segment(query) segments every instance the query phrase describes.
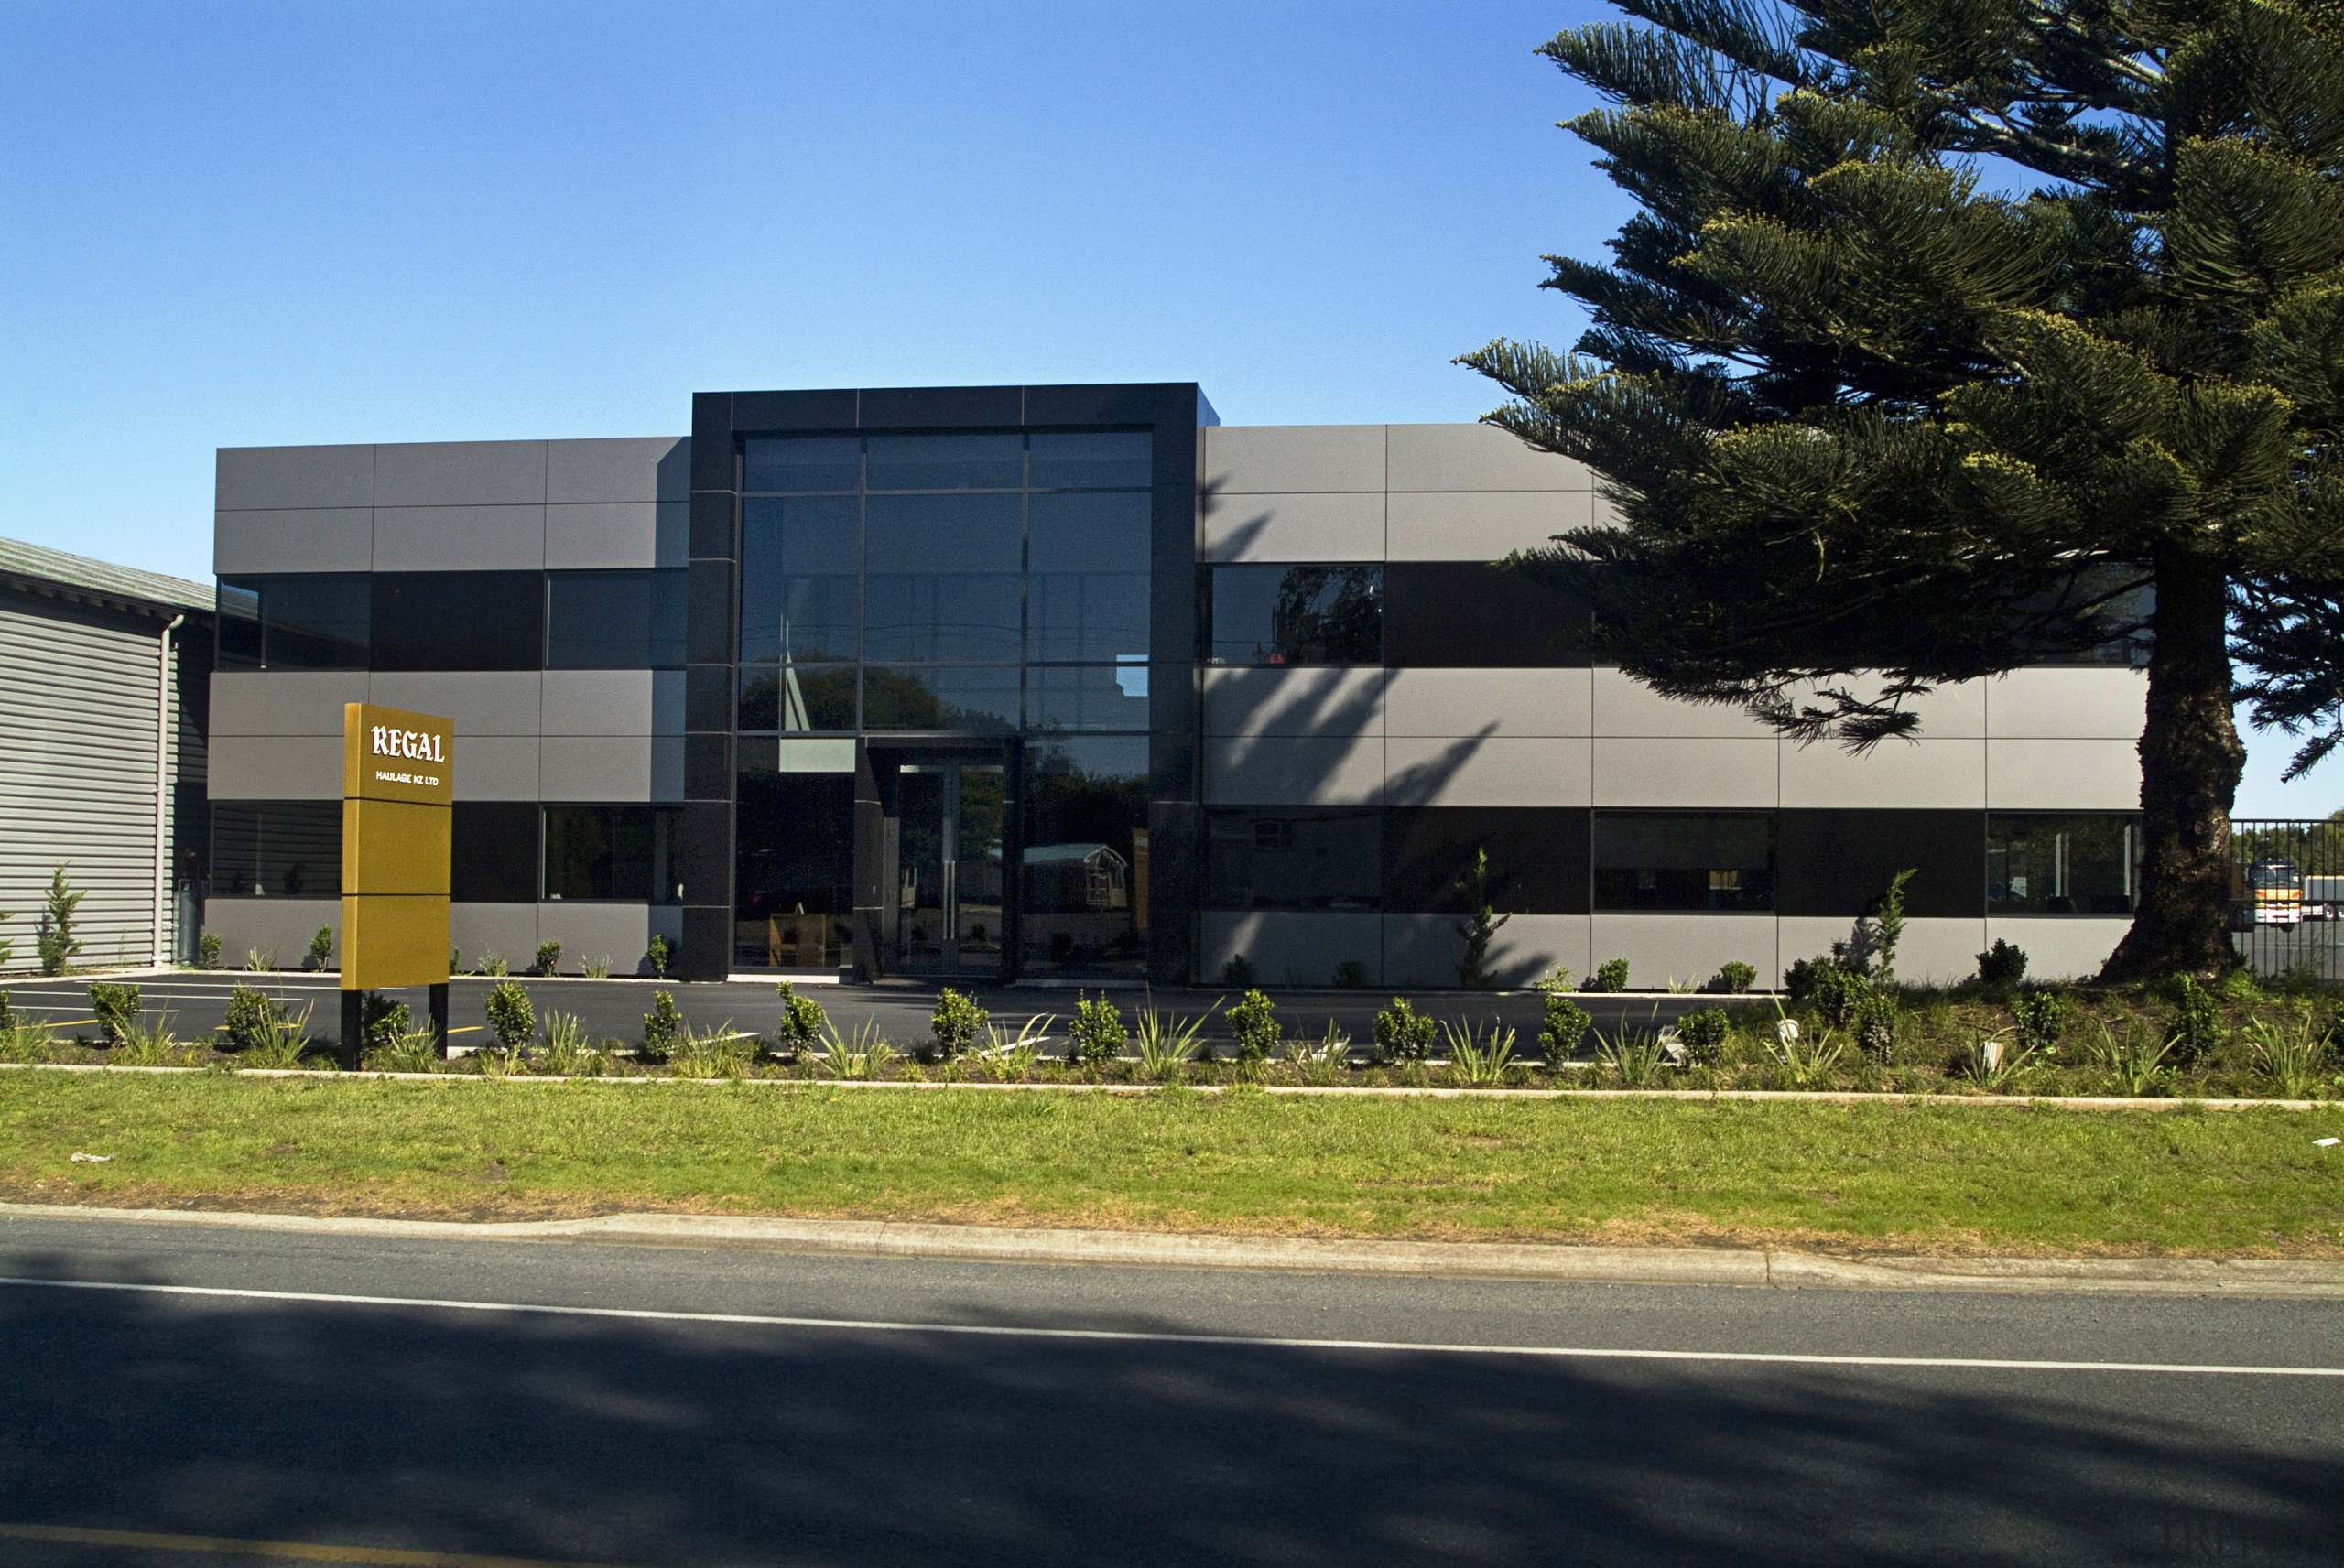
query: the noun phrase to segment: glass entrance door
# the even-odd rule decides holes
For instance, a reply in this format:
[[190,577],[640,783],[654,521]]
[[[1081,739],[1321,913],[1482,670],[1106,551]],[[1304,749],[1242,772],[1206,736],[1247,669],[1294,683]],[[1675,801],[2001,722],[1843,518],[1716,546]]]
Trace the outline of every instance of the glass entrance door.
[[1004,855],[1007,814],[1007,773],[1002,762],[944,758],[903,763],[896,777],[896,871],[894,967],[899,973],[989,978],[1000,976],[1004,961]]

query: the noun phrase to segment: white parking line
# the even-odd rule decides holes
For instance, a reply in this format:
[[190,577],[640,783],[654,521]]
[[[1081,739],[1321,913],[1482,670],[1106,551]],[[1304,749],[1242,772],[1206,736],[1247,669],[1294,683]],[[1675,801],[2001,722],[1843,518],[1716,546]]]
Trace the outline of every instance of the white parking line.
[[2328,1379],[2344,1379],[2344,1368],[1930,1357],[1903,1357],[1566,1346],[1531,1346],[906,1322],[539,1304],[128,1282],[0,1277],[0,1286],[115,1292],[287,1303],[438,1310],[496,1314],[526,1314],[627,1321],[775,1327],[872,1334],[950,1336],[1091,1342],[1546,1358],[1929,1369],[2104,1372]]

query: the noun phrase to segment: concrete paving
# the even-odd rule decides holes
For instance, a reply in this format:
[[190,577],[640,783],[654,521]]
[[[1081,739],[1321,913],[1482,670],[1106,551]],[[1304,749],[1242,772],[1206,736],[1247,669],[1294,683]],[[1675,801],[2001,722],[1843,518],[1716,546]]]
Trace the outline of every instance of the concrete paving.
[[[324,1234],[14,1215],[0,1217],[0,1306],[12,1368],[0,1404],[0,1558],[41,1568],[206,1559],[431,1563],[698,1564],[998,1563],[1975,1564],[2336,1561],[2344,1529],[2344,1378],[2290,1375],[2344,1363],[2344,1303],[2321,1300],[1731,1288],[852,1257],[726,1247]],[[266,1559],[222,1549],[232,1541],[278,1543]]]

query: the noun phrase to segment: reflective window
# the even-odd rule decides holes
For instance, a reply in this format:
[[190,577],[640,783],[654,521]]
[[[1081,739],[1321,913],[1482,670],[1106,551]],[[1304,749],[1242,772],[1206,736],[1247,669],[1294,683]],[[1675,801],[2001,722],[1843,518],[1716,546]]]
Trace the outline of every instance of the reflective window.
[[367,575],[320,574],[222,579],[219,584],[218,661],[222,668],[362,669],[368,665],[372,597]]
[[863,728],[867,730],[913,730],[1008,732],[1019,728],[1021,670],[1016,666],[932,666],[863,668]]
[[857,671],[853,665],[743,665],[740,672],[741,687],[738,728],[744,731],[852,731],[855,729]]
[[1593,622],[1589,602],[1510,569],[1478,562],[1393,562],[1384,568],[1384,662],[1394,666],[1488,668],[1585,666],[1590,661]]
[[544,666],[546,593],[544,573],[537,571],[376,573],[371,578],[372,668],[385,671],[535,670]]
[[858,648],[859,499],[825,496],[789,500],[749,500],[743,504],[741,606],[741,658],[745,662],[778,660],[785,655],[811,662],[855,658]]
[[1774,887],[1774,820],[1771,813],[1631,812],[1595,812],[1592,838],[1593,904],[1596,911],[1760,911],[1772,909]]
[[1027,729],[1038,732],[1116,730],[1145,731],[1148,727],[1149,670],[1144,658],[1110,665],[1036,665],[1028,672]]
[[688,573],[678,568],[548,573],[547,663],[548,668],[679,668],[684,665]]
[[1224,665],[1377,664],[1383,661],[1382,566],[1373,565],[1283,566],[1249,564],[1211,568],[1210,663]]
[[1148,652],[1151,497],[1144,493],[1038,493],[1029,503],[1028,658],[1046,661],[1112,662],[1123,655],[1144,655]]
[[1589,813],[1581,807],[1391,807],[1384,818],[1384,907],[1390,911],[1462,914],[1471,906],[1461,880],[1480,851],[1488,857],[1490,900],[1501,912],[1530,914],[1584,914],[1589,908]]
[[1023,609],[1023,498],[1013,495],[871,496],[866,503],[865,547],[868,576],[864,606],[864,657],[871,660],[1015,661],[1021,656]]
[[460,903],[535,903],[540,896],[542,808],[534,802],[458,802],[451,812],[451,898]]
[[743,490],[750,492],[853,492],[861,482],[862,438],[856,436],[753,438],[743,444]]
[[672,903],[680,902],[681,887],[673,867],[671,851],[681,813],[680,807],[643,805],[563,805],[544,807],[544,897],[548,901],[608,900]]
[[734,962],[762,968],[834,968],[852,956],[849,932],[853,913],[852,870],[854,775],[851,773],[779,773],[774,741],[742,743],[738,784]]
[[1080,433],[1050,435],[1037,434],[1030,438],[1030,486],[1036,490],[1074,489],[1146,489],[1152,482],[1152,438],[1145,433]]
[[1376,910],[1382,904],[1380,813],[1372,808],[1223,808],[1208,813],[1206,907],[1215,910]]
[[1149,927],[1148,744],[1144,737],[1037,741],[1026,752],[1022,877],[1021,961],[1026,971],[1068,974],[1139,973],[1145,966]]
[[342,808],[339,801],[254,802],[220,800],[212,806],[212,893],[224,896],[334,899],[341,894]]
[[872,491],[1019,489],[1024,483],[1024,438],[1016,434],[874,436],[867,438],[867,486]]
[[2130,814],[2034,815],[1993,813],[1988,816],[1986,881],[1989,911],[1997,914],[2130,914],[2134,910],[2143,846],[2140,819]]

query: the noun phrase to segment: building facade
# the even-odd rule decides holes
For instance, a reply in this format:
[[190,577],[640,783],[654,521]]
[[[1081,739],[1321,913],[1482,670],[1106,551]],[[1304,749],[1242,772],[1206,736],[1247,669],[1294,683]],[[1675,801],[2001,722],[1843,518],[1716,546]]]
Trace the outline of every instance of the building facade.
[[33,969],[43,895],[57,868],[83,897],[74,912],[78,967],[138,967],[193,957],[206,843],[204,713],[212,656],[212,589],[200,583],[119,567],[13,540],[0,540],[0,908],[13,916],[0,929],[12,949],[8,970]]
[[360,699],[450,715],[458,727],[455,942],[466,963],[561,942],[567,959],[635,972],[657,935],[688,979],[751,972],[1211,984],[1240,965],[1272,984],[1454,984],[1466,871],[1483,854],[1503,926],[1492,958],[1507,983],[1626,957],[1633,985],[1699,982],[1738,959],[1772,984],[1789,962],[1826,948],[1898,869],[1914,868],[1903,973],[1958,978],[1995,936],[2018,941],[2046,975],[2092,969],[2130,921],[2143,677],[2122,661],[2031,668],[1931,697],[1921,740],[1862,755],[1785,742],[1736,710],[1666,701],[1591,658],[1588,607],[1493,564],[1603,514],[1589,470],[1482,426],[1224,427],[1193,384],[700,394],[689,438],[222,449],[215,535],[222,622],[212,701],[211,924],[231,946],[297,947],[337,916],[340,707]]

